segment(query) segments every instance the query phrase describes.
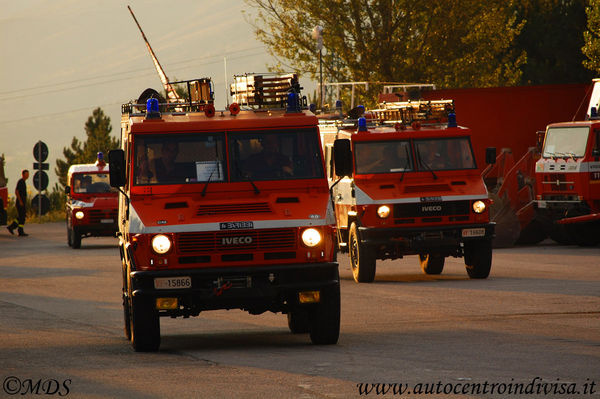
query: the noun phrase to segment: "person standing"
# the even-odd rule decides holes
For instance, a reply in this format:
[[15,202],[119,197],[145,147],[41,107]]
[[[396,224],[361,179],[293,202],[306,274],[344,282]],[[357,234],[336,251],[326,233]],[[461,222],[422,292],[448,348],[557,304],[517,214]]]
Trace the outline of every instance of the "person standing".
[[15,192],[16,198],[16,205],[18,216],[17,220],[13,222],[10,226],[7,226],[8,231],[12,234],[14,234],[14,230],[18,227],[18,236],[28,236],[28,234],[24,232],[24,227],[26,216],[27,190],[26,185],[26,181],[29,176],[29,170],[22,170],[22,178],[18,182],[16,186]]

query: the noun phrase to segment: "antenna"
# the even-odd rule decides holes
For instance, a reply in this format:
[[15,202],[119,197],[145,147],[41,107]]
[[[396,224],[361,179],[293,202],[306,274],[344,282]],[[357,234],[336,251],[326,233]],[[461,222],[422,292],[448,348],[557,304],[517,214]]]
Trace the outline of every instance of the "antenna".
[[136,24],[139,29],[149,51],[154,64],[164,88],[167,94],[168,100],[166,101],[175,102],[179,102],[182,100],[178,95],[173,87],[170,83],[152,48],[134,14],[130,6],[128,4],[128,8]]

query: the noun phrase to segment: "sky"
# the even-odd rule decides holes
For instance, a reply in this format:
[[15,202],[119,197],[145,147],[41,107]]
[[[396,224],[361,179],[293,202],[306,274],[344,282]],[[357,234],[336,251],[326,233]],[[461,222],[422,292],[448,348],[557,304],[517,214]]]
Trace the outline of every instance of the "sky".
[[[50,188],[59,180],[54,172],[57,158],[63,159],[62,148],[70,146],[73,136],[82,141],[86,139],[84,125],[94,109],[100,106],[111,119],[113,137],[119,137],[120,105],[137,98],[145,88],[162,89],[160,81],[141,35],[127,8],[131,7],[168,77],[171,81],[208,77],[213,79],[216,109],[225,108],[225,61],[229,84],[234,74],[266,72],[275,61],[267,52],[265,46],[257,40],[247,19],[252,17],[253,10],[248,8],[242,0],[181,0],[169,2],[152,0],[9,0],[0,0],[0,145],[0,154],[5,154],[9,193],[13,194],[21,169],[29,169],[33,173],[33,147],[39,139],[48,145]],[[28,182],[30,190],[34,190],[31,178]],[[305,88],[312,84],[301,79]]]

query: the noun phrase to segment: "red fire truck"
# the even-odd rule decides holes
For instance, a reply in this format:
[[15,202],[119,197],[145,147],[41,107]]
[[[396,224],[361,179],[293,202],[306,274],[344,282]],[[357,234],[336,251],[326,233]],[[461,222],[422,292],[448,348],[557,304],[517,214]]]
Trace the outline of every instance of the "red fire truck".
[[[377,259],[394,259],[409,255],[418,255],[423,272],[427,274],[441,274],[446,256],[464,257],[468,275],[472,278],[487,278],[491,267],[494,224],[490,222],[488,193],[478,170],[472,148],[469,129],[457,126],[452,101],[440,100],[390,103],[382,104],[380,109],[367,113],[372,119],[369,127],[365,117],[358,119],[358,124],[335,121],[323,121],[321,129],[325,144],[332,199],[335,203],[338,245],[340,250],[349,252],[354,278],[356,282],[372,282],[375,276]],[[494,162],[496,149],[490,148],[486,154],[487,162]]]
[[550,124],[546,130],[541,157],[536,164],[536,179],[537,191],[535,205],[537,209],[537,216],[543,223],[552,239],[560,243],[568,244],[573,243],[584,246],[590,246],[600,244],[600,118],[598,114],[600,95],[600,80],[596,79],[589,106],[586,120],[582,121]]
[[97,163],[91,164],[83,164],[71,165],[68,171],[67,178],[68,185],[65,189],[67,195],[66,208],[67,242],[70,247],[77,249],[81,247],[81,239],[85,237],[114,236],[117,231],[118,191],[110,187],[109,176],[109,168],[104,160],[103,153],[99,151]]
[[111,185],[121,190],[119,209],[119,231],[123,276],[123,303],[126,334],[136,351],[157,351],[160,344],[160,317],[194,317],[203,311],[221,309],[240,309],[256,315],[269,311],[287,314],[289,329],[295,333],[309,333],[313,344],[336,344],[339,334],[340,310],[340,286],[334,246],[334,223],[316,116],[300,108],[296,77],[258,76],[237,76],[232,86],[233,102],[227,111],[214,111],[211,79],[176,82],[187,85],[189,97],[184,103],[160,103],[154,91],[145,105],[124,104],[122,119],[122,149],[109,152]]

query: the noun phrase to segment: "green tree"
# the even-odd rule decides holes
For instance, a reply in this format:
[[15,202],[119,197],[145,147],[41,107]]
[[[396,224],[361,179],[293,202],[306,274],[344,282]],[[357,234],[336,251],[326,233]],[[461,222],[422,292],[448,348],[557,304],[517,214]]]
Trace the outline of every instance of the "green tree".
[[73,137],[70,147],[64,147],[63,152],[65,160],[57,159],[55,172],[59,178],[59,182],[64,188],[67,184],[67,173],[70,166],[76,164],[93,163],[97,158],[97,152],[102,152],[107,154],[109,150],[115,149],[119,147],[119,140],[111,136],[112,127],[110,121],[110,117],[106,116],[101,108],[96,108],[85,124],[86,141],[82,142],[76,137]]
[[497,0],[476,0],[423,2],[408,0],[244,0],[257,11],[253,23],[257,37],[266,44],[269,52],[279,60],[278,65],[271,66],[273,70],[293,70],[310,75],[313,79],[318,80],[318,54],[315,41],[310,35],[317,24],[323,27],[323,80],[335,82],[349,81],[418,82],[434,83],[444,87],[485,87],[517,84],[521,75],[520,67],[526,60],[525,52],[515,52],[512,45],[522,26],[516,20],[513,1]]
[[587,29],[584,33],[584,45],[582,49],[583,54],[588,58],[583,61],[583,65],[597,75],[600,75],[600,0],[589,0],[589,5],[586,9],[587,19]]
[[[519,0],[515,7],[515,13],[519,21],[525,22],[523,28],[514,43],[515,48],[527,53],[527,63],[521,67],[523,74],[520,84],[528,84],[589,83],[593,75],[581,65],[584,59],[581,49],[584,44],[584,33],[586,22],[586,15],[585,11],[587,0]],[[600,14],[596,7],[596,15]]]

